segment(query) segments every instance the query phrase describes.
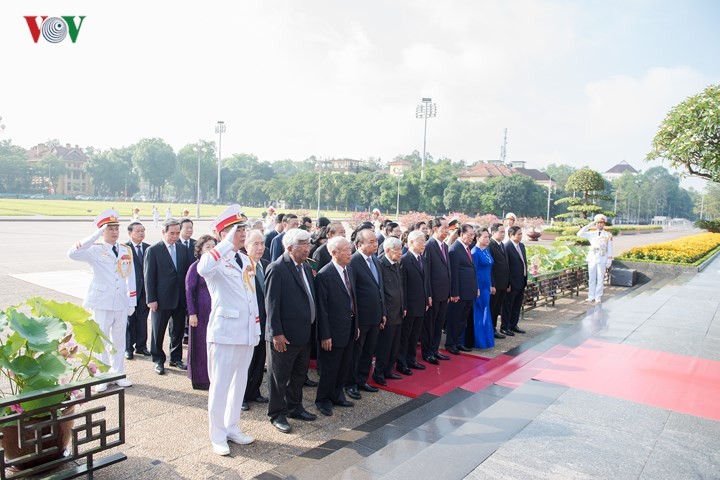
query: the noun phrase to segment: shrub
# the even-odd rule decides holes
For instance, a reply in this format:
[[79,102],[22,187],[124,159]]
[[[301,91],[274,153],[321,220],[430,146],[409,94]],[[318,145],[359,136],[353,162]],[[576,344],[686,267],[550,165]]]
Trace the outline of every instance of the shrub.
[[579,246],[589,246],[590,244],[589,240],[579,237],[575,235],[564,235],[556,238],[554,244],[557,245],[564,245],[569,244]]
[[706,230],[712,233],[720,233],[720,220],[699,220],[694,223],[698,228]]
[[634,248],[624,253],[620,258],[628,260],[636,260],[692,264],[706,256],[707,254],[720,246],[720,233],[703,233],[665,242]]

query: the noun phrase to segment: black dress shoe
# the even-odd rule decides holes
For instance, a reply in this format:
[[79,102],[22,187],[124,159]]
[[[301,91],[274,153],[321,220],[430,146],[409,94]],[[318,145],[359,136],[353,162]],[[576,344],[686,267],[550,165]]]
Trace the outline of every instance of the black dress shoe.
[[289,418],[296,419],[304,421],[313,421],[317,419],[317,416],[305,410],[299,411],[301,412],[290,414],[288,416]]
[[188,336],[184,336],[182,341],[183,345],[188,345],[189,343],[189,338]]
[[510,330],[506,328],[507,329],[501,329],[501,333],[507,336],[514,336],[514,333]]
[[340,400],[342,401],[333,402],[334,405],[342,407],[354,407],[354,402],[346,400]]
[[165,373],[165,369],[163,365],[159,363],[157,363],[156,365],[155,363],[154,371],[159,375],[164,375]]
[[526,332],[527,331],[516,326],[514,326],[510,328],[511,331],[517,333],[521,334],[525,334]]
[[380,390],[377,388],[366,383],[361,385],[358,388],[363,391],[373,393],[377,392]]
[[271,421],[272,425],[276,428],[283,433],[290,433],[292,430],[292,428],[284,416],[279,416]]
[[439,360],[450,360],[450,357],[446,355],[436,352],[434,355],[435,358]]
[[397,368],[397,371],[406,376],[412,376],[412,371],[407,367],[401,366]]
[[124,355],[126,360],[132,360],[134,357],[133,352],[131,351],[126,351]]
[[454,355],[459,355],[460,353],[459,347],[451,347],[445,349],[450,353]]
[[317,407],[318,412],[325,416],[331,416],[334,414],[333,413],[332,409],[326,406],[316,404],[316,409]]
[[269,398],[267,397],[259,396],[251,400],[257,403],[267,403],[269,402]]
[[316,387],[318,386],[318,382],[312,380],[308,377],[307,376],[304,382],[304,386],[312,387]]
[[[387,386],[387,382],[383,378],[373,377],[373,381],[377,384],[383,386]],[[361,387],[360,387],[361,389],[363,388]]]
[[424,370],[427,368],[426,366],[421,364],[416,361],[415,361],[408,364],[409,368],[420,370]]
[[249,411],[249,404],[247,401],[243,401],[241,405],[241,411]]
[[358,390],[357,389],[353,387],[345,390],[346,395],[353,399],[358,400],[360,400],[362,397]]
[[187,370],[187,366],[182,360],[178,360],[176,361],[170,361],[169,364],[170,366],[175,367],[181,370]]
[[391,372],[391,373],[385,375],[386,380],[387,379],[398,380],[402,378],[402,376],[396,374]]
[[497,339],[502,339],[506,338],[506,335],[503,334],[498,332],[499,331],[495,331],[494,334],[494,338]]
[[424,357],[424,361],[431,364],[435,365],[439,365],[439,360],[433,356],[428,356],[430,357]]
[[209,389],[209,385],[207,384],[197,384],[193,383],[191,387],[195,390],[199,390],[208,391]]
[[146,348],[141,348],[143,349],[136,349],[135,352],[137,354],[141,354],[145,356],[151,356],[151,352]]
[[470,348],[462,345],[457,347],[461,352],[472,352],[472,348]]

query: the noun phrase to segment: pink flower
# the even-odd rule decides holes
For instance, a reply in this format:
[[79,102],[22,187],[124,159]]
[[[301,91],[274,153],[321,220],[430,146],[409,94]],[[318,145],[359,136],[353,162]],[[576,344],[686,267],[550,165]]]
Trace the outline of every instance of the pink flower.
[[91,374],[91,375],[95,375],[97,372],[97,365],[93,362],[92,361],[88,363],[87,367]]
[[80,399],[84,398],[84,391],[82,390],[75,390],[71,392],[71,397],[75,399]]
[[24,412],[23,408],[18,404],[14,404],[10,406],[10,409],[14,412],[20,414]]

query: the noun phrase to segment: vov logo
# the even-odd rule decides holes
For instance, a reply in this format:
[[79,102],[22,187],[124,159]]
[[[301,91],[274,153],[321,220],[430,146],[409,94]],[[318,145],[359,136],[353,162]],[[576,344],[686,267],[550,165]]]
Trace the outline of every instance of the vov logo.
[[[75,44],[85,16],[61,16],[57,17],[39,16],[24,16],[33,39],[34,43],[38,43],[41,33],[46,42],[53,43],[60,43],[69,35],[71,41]],[[76,23],[76,18],[79,18],[79,23]],[[38,18],[42,19],[38,24]]]

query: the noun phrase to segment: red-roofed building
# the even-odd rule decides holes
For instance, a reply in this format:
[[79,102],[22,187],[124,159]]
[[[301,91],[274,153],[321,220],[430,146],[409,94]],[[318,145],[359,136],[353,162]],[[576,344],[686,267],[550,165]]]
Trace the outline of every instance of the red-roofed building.
[[624,160],[607,170],[603,175],[607,180],[611,181],[619,177],[626,172],[628,172],[634,176],[640,173]]
[[516,174],[527,176],[531,178],[538,184],[546,187],[551,186],[551,179],[546,173],[536,169],[525,168],[525,161],[514,161],[507,165],[503,164],[501,160],[491,160],[489,161],[483,161],[468,168],[464,171],[458,174],[458,179],[472,182],[484,182],[493,177],[508,176]]

